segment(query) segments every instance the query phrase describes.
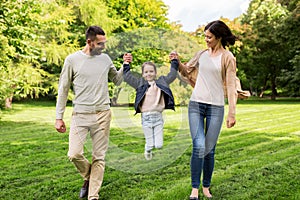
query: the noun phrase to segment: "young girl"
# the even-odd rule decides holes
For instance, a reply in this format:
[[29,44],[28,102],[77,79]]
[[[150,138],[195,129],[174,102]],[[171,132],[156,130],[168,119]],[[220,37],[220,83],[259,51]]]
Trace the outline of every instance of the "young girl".
[[136,89],[136,96],[134,105],[136,113],[141,113],[142,125],[146,143],[145,146],[145,150],[144,154],[147,161],[152,159],[152,148],[162,148],[163,144],[163,126],[164,122],[163,120],[162,113],[164,109],[174,109],[174,98],[172,92],[169,87],[169,84],[173,82],[176,78],[179,64],[177,54],[173,51],[170,56],[171,64],[170,71],[167,76],[161,76],[156,80],[157,70],[155,64],[151,62],[145,62],[142,66],[142,78],[135,78],[130,71],[130,67],[129,63],[124,62],[123,69],[124,69],[123,73],[124,81],[128,83],[131,86]]

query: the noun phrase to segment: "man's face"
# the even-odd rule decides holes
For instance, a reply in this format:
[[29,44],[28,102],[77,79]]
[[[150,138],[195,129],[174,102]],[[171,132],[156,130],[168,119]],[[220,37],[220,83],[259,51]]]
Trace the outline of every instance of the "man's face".
[[100,55],[105,48],[106,38],[106,36],[100,35],[96,35],[96,37],[94,41],[92,41],[89,39],[88,38],[88,42],[90,50],[90,54],[91,56]]

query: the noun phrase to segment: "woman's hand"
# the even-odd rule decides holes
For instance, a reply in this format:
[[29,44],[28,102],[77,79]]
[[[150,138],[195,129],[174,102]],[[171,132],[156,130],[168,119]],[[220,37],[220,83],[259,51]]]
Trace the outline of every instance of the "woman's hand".
[[172,51],[169,55],[169,59],[171,60],[176,59],[178,60],[178,56],[179,57],[176,51]]
[[236,122],[235,117],[229,116],[228,116],[226,122],[227,128],[230,128],[234,126]]

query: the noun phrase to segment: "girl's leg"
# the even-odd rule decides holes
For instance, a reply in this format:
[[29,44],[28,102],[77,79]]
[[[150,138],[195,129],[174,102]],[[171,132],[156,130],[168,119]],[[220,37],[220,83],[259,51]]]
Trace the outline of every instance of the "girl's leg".
[[146,113],[142,113],[141,115],[142,125],[143,130],[145,139],[145,152],[150,151],[152,150],[154,146],[153,129],[151,118],[150,114]]
[[144,135],[145,139],[145,147],[144,156],[146,160],[151,160],[152,158],[152,150],[154,146],[153,130],[154,129],[146,126],[143,126]]
[[163,147],[163,134],[164,122],[163,118],[162,113],[156,113],[155,116],[154,124],[155,122],[154,131],[154,147],[159,149]]
[[153,149],[154,145],[153,130],[153,128],[149,127],[143,125],[142,129],[143,127],[143,130],[146,144],[145,142],[145,151],[151,151]]
[[154,147],[159,149],[163,147],[163,124],[160,124],[154,127]]

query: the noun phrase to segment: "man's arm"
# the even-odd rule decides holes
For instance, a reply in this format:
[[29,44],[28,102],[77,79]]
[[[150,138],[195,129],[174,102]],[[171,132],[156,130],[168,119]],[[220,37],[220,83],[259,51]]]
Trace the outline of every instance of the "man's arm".
[[[119,85],[120,85],[123,80],[123,65],[119,70],[118,72],[117,70],[113,64],[111,64],[109,72],[109,78],[114,84]],[[123,57],[124,63],[128,63],[132,62],[132,55],[129,53],[125,53]]]
[[123,67],[121,67],[118,71],[116,68],[113,64],[113,62],[110,67],[109,74],[108,73],[109,80],[110,80],[116,85],[120,85],[122,83],[123,79]]
[[67,59],[66,59],[62,70],[60,76],[59,83],[57,100],[56,107],[56,118],[55,127],[58,132],[66,132],[66,128],[65,124],[63,120],[63,116],[65,111],[66,105],[68,98],[68,94],[72,79],[72,69],[70,63],[71,62]]
[[[124,62],[122,67],[119,71],[118,73],[115,68],[116,67],[112,67],[110,70],[109,77],[111,77],[110,80],[111,80],[116,84],[120,84],[123,79],[130,85],[135,88],[139,87],[138,86],[138,79],[131,74],[130,69],[130,64],[132,61],[132,55],[129,53],[125,53],[123,56],[123,58]],[[121,75],[122,77],[120,78],[119,76]],[[121,82],[118,82],[119,81]]]
[[130,64],[128,63],[126,64],[125,62],[123,65],[124,72],[123,73],[124,81],[130,85],[132,87],[136,89],[138,87],[139,83],[139,79],[133,75],[132,74],[130,70]]

